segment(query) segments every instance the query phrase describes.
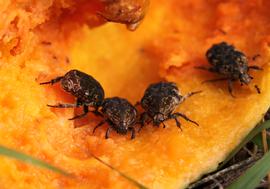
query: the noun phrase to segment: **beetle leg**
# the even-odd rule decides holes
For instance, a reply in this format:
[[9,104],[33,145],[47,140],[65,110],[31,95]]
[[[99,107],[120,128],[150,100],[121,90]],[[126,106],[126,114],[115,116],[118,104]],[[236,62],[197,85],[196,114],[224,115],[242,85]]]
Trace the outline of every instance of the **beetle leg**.
[[260,88],[256,85],[254,85],[255,88],[258,94],[261,94],[261,92]]
[[105,138],[108,139],[110,134],[110,132],[112,129],[113,128],[109,127],[106,132]]
[[194,68],[199,69],[211,72],[216,72],[216,70],[212,67],[196,66],[196,67]]
[[52,85],[60,81],[62,81],[60,80],[64,77],[62,76],[58,77],[55,77],[57,78],[50,80],[52,81],[44,82],[40,83],[40,85],[51,84]]
[[174,119],[178,128],[182,131],[181,124],[178,119],[177,120],[178,115],[176,112],[175,114],[171,114],[169,117],[170,119]]
[[253,65],[255,66],[250,66],[249,65],[248,70],[252,69],[257,70],[264,70],[260,67],[258,66]]
[[95,110],[91,111],[91,112],[97,116],[104,117],[103,114],[98,111],[98,107],[96,107]]
[[57,108],[72,108],[79,107],[82,105],[80,104],[63,104],[59,103],[56,105],[47,105],[48,107]]
[[172,118],[180,117],[179,116],[185,119],[185,120],[190,122],[198,126],[200,125],[196,122],[190,119],[185,115],[181,113],[178,112],[171,115]]
[[141,125],[141,126],[138,131],[139,133],[141,130],[144,126],[146,119],[147,121],[148,116],[147,112],[144,112],[140,115],[139,122]]
[[131,131],[131,139],[134,139],[135,137],[135,131],[134,127],[129,127],[129,128]]
[[260,54],[259,54],[257,54],[253,56],[252,59],[253,61],[257,61],[255,60],[261,56]]
[[84,113],[79,115],[73,116],[75,117],[68,119],[71,120],[79,119],[87,115],[88,111],[89,113],[88,106],[87,105],[83,105],[83,109]]
[[103,126],[101,125],[105,124],[105,121],[101,121],[98,125],[97,124],[93,130],[93,134],[94,134],[97,128]]
[[232,92],[233,88],[233,81],[232,80],[228,80],[228,90],[230,94],[234,99],[235,97]]
[[176,124],[178,128],[182,131],[183,131],[181,127],[181,123],[179,122],[177,118],[175,118]]
[[164,122],[161,122],[161,123],[163,126],[163,128],[166,128],[166,126]]
[[78,99],[76,103],[77,104],[63,104],[59,103],[56,105],[46,105],[53,108],[74,108],[79,107],[83,105]]
[[179,103],[182,103],[184,101],[188,98],[196,94],[198,94],[202,92],[203,91],[196,91],[194,92],[190,92],[185,95],[181,98],[181,102]]
[[221,81],[228,80],[228,78],[217,78],[219,79],[206,80],[202,82],[202,84],[210,82],[214,82]]

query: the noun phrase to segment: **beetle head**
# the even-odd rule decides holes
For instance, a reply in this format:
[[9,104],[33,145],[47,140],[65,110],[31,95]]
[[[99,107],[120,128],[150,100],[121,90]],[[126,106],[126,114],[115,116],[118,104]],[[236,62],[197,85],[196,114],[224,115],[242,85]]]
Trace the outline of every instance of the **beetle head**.
[[122,134],[126,134],[128,131],[128,125],[125,123],[123,122],[118,125],[117,126],[116,131],[117,129],[117,133]]
[[239,78],[241,83],[243,83],[247,85],[248,84],[249,84],[252,78],[249,74],[248,76],[248,73],[242,73],[244,74],[240,74]]
[[159,113],[155,114],[157,115],[154,115],[153,119],[153,123],[155,126],[159,126],[161,122],[162,123],[165,119],[165,116],[163,114]]

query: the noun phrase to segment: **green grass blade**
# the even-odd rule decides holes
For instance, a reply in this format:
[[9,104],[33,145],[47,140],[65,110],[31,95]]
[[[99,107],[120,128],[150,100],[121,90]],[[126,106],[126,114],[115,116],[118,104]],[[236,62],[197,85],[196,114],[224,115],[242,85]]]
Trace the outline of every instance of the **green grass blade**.
[[236,153],[250,141],[263,130],[269,128],[270,128],[270,121],[267,121],[263,123],[254,128],[242,141],[227,157],[219,166],[218,169],[222,168]]
[[91,154],[93,158],[94,158],[101,163],[106,166],[115,171],[123,177],[135,185],[137,188],[142,189],[148,189],[148,188],[134,179],[127,175],[123,173],[114,167],[110,165],[101,159],[97,157],[93,154]]
[[[1,155],[18,160],[26,163],[31,164],[35,166],[41,167],[60,174],[67,176],[71,176],[72,175],[63,170],[40,160],[25,154],[12,149],[8,148],[4,146],[0,145],[0,155]],[[98,161],[104,165],[115,171],[125,178],[131,182],[140,189],[149,189],[134,179],[118,170],[101,159],[92,154],[93,157]]]
[[[263,144],[262,140],[263,142],[262,135],[260,132],[259,134],[255,136],[252,140],[253,143],[257,145],[260,149],[263,149]],[[270,144],[270,137],[267,136],[267,142],[269,146]]]
[[29,164],[47,169],[56,173],[58,173],[67,176],[71,176],[70,174],[63,170],[47,163],[45,162],[30,156],[12,149],[8,148],[4,146],[0,145],[0,155],[1,155],[18,160]]
[[229,189],[253,189],[257,187],[261,179],[266,176],[268,172],[270,169],[270,151],[263,156],[263,158],[258,161],[250,168],[240,177],[232,184],[227,188]]

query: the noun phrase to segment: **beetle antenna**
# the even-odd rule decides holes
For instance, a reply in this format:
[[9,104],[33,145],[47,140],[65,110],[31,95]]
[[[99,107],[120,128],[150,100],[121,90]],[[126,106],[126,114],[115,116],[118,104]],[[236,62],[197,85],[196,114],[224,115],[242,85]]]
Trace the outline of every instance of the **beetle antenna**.
[[49,84],[53,85],[54,84],[61,81],[62,78],[63,80],[63,76],[59,76],[61,77],[58,77],[54,79],[53,79],[50,81],[40,83],[40,85],[44,85]]
[[181,101],[183,102],[184,101],[188,98],[196,94],[198,94],[204,91],[193,91],[195,92],[190,92],[183,96]]

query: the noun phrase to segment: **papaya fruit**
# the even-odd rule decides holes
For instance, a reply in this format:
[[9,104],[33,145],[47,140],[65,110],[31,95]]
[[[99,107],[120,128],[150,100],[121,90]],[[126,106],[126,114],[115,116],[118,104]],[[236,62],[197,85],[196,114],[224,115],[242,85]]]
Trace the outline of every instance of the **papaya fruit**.
[[[269,34],[268,26],[270,17],[267,8],[270,4],[267,0],[248,0],[244,3],[230,0],[225,2],[196,0],[192,1],[163,0],[151,1],[144,19],[136,31],[130,32],[122,24],[106,23],[95,14],[97,10],[102,10],[98,1],[54,1],[22,1],[14,3],[10,1],[0,1],[1,22],[0,29],[0,48],[1,52],[0,67],[1,108],[0,117],[0,143],[28,154],[60,167],[73,174],[73,179],[7,158],[0,157],[0,183],[3,188],[137,188],[132,183],[94,159],[91,154],[95,155],[137,181],[150,188],[183,188],[204,174],[214,170],[254,127],[260,121],[270,105]],[[123,136],[113,132],[108,140],[104,138],[107,125],[92,133],[93,128],[100,122],[100,118],[90,114],[82,120],[71,121],[67,120],[82,109],[53,109],[45,105],[61,102],[73,103],[76,99],[63,91],[59,85],[49,86],[42,86],[38,84],[64,74],[71,69],[78,69],[95,77],[104,87],[106,97],[119,96],[127,99],[134,104],[142,98],[144,91],[150,83],[166,80],[177,83],[182,94],[202,89],[202,93],[193,96],[180,105],[177,110],[199,123],[199,127],[180,119],[183,131],[178,129],[173,120],[166,122],[166,128],[147,125],[131,141],[129,135]],[[198,66],[209,66],[204,54],[211,45],[222,41],[226,41],[245,53],[249,59],[249,64],[261,66],[263,70],[250,72],[254,79],[247,87],[234,82],[235,99],[229,95],[226,82],[210,83],[203,84],[202,81],[218,78],[217,74],[205,72],[194,68]],[[254,84],[260,86],[261,94],[257,94]],[[252,58],[257,54],[261,55],[253,61]]]

